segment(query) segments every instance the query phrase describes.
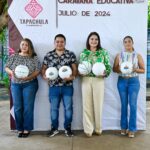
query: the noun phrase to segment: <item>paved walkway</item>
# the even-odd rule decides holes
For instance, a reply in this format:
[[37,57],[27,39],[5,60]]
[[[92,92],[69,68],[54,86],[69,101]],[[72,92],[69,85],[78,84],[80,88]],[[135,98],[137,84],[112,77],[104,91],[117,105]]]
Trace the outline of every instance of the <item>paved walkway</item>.
[[127,137],[121,136],[118,131],[107,131],[103,132],[102,136],[96,136],[96,135],[91,138],[86,138],[82,131],[75,132],[76,136],[72,138],[65,137],[63,133],[63,132],[59,135],[55,137],[51,138],[50,138],[46,136],[47,132],[33,132],[29,138],[25,139],[16,137],[16,133],[9,130],[9,101],[4,99],[4,100],[0,99],[0,150],[150,150],[150,102],[147,103],[147,131],[142,131],[137,133],[136,138],[132,139],[130,139]]

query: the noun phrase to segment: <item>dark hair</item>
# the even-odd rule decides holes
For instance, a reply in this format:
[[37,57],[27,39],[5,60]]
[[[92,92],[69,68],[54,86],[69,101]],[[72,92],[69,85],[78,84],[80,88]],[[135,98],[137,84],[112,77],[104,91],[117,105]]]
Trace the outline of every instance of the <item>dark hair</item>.
[[132,42],[133,43],[134,43],[133,38],[130,36],[125,36],[123,40],[123,43],[128,37]]
[[[134,43],[133,38],[130,36],[125,36],[123,40],[123,43],[128,37],[132,42],[133,43]],[[134,48],[133,46],[133,50],[134,52]]]
[[[27,42],[28,44],[29,52],[29,56],[32,57],[37,56],[37,54],[35,52],[33,44],[31,40],[27,38],[23,38],[25,39],[22,39],[20,43],[23,41]],[[22,51],[21,50],[19,47],[18,53]]]
[[96,32],[91,32],[88,36],[86,43],[86,48],[90,50],[89,40],[92,35],[96,35],[98,37],[98,41],[97,50],[103,48],[101,46],[100,37],[98,33]]
[[57,34],[54,39],[55,40],[57,39],[55,38],[61,37],[59,38],[63,38],[66,43],[66,37],[62,34]]

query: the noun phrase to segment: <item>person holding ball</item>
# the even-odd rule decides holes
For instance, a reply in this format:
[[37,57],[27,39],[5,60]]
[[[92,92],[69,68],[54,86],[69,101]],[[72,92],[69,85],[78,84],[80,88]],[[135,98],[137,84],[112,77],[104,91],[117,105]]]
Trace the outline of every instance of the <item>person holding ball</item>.
[[62,34],[57,34],[54,39],[55,49],[47,53],[45,57],[44,58],[42,69],[42,75],[44,79],[48,80],[49,86],[49,98],[51,110],[51,130],[48,137],[52,137],[59,133],[58,129],[59,125],[59,108],[61,100],[63,101],[64,109],[64,113],[65,119],[64,123],[65,133],[66,136],[71,137],[74,135],[71,129],[71,125],[73,113],[73,98],[72,100],[73,94],[73,81],[75,78],[77,74],[77,66],[76,57],[74,53],[70,51],[65,48],[66,43],[66,39],[64,35]]
[[21,42],[19,51],[9,57],[5,67],[5,70],[11,78],[11,90],[13,101],[15,118],[16,128],[18,131],[18,137],[28,137],[28,134],[29,136],[31,130],[33,130],[33,126],[34,108],[34,104],[36,93],[38,89],[38,83],[37,76],[39,75],[41,67],[39,60],[37,57],[36,53],[35,53],[33,45],[30,39],[24,38]]
[[81,81],[82,86],[82,90],[83,110],[83,121],[84,133],[90,138],[95,130],[95,134],[100,135],[102,134],[102,125],[101,121],[102,117],[102,111],[104,96],[104,78],[109,76],[110,72],[111,72],[111,68],[109,60],[109,56],[107,51],[101,47],[101,44],[99,34],[96,32],[91,32],[87,38],[86,47],[80,55],[80,63],[78,67],[79,73],[80,74],[82,78],[82,83]]
[[[145,71],[144,62],[142,56],[135,51],[133,47],[134,41],[133,43],[133,39],[131,36],[127,36],[123,39],[124,49],[124,50],[118,54],[117,55],[114,62],[113,71],[119,74],[118,81],[117,85],[120,97],[121,103],[121,119],[120,123],[121,127],[121,135],[127,135],[128,133],[128,137],[132,138],[135,137],[135,133],[137,129],[136,125],[137,115],[137,103],[138,95],[140,88],[140,84],[138,74],[146,72]],[[128,103],[130,107],[130,111],[129,122],[128,121]]]

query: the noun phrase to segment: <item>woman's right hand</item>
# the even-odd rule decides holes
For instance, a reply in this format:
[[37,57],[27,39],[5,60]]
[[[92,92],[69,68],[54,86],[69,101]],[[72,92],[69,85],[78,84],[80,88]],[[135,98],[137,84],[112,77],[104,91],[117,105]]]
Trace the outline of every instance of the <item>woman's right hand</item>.
[[120,54],[117,54],[116,58],[115,59],[113,67],[113,71],[117,73],[121,73],[119,61]]
[[15,74],[13,70],[9,70],[8,75],[9,75],[11,79],[15,77]]
[[42,76],[44,80],[48,80],[48,79],[45,74]]
[[86,76],[78,72],[78,75],[82,77]]
[[119,64],[118,69],[118,73],[122,73],[121,70],[121,66]]

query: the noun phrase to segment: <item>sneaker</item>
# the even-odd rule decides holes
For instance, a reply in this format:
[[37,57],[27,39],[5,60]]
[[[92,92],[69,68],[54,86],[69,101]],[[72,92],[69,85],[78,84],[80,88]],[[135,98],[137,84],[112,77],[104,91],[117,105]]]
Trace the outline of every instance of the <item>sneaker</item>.
[[129,139],[130,138],[134,138],[135,137],[135,133],[130,131],[128,134]]
[[56,129],[52,128],[50,132],[49,133],[49,137],[53,137],[59,133],[60,132]]
[[123,129],[121,131],[121,135],[127,135],[127,130]]
[[70,130],[72,129],[66,129],[65,131],[65,135],[68,137],[73,137],[74,135],[72,131]]

